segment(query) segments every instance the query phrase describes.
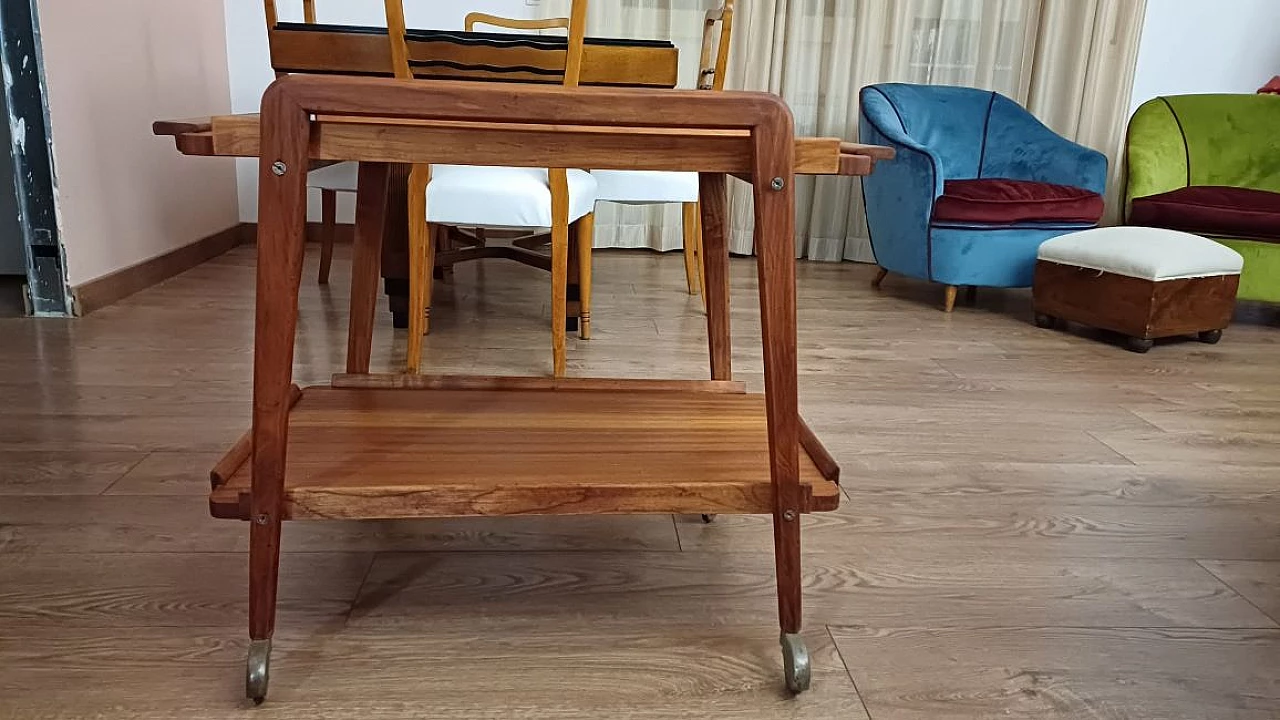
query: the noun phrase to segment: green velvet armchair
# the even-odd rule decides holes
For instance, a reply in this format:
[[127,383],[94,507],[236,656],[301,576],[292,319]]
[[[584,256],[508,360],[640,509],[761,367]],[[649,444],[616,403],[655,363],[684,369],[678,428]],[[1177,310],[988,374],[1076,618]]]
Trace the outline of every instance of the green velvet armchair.
[[1238,295],[1240,299],[1280,302],[1280,95],[1220,95],[1163,96],[1144,103],[1131,119],[1128,135],[1128,182],[1125,195],[1127,224],[1172,228],[1204,235],[1235,249],[1246,259]]

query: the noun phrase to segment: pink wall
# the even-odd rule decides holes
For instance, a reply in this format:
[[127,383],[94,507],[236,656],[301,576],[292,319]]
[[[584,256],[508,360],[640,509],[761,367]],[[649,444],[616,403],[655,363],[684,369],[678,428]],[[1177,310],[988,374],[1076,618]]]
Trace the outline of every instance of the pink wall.
[[234,160],[181,157],[170,140],[151,136],[150,125],[154,119],[191,117],[230,112],[230,100],[223,0],[38,0],[59,195],[60,223],[71,285],[78,285],[149,259],[238,224]]

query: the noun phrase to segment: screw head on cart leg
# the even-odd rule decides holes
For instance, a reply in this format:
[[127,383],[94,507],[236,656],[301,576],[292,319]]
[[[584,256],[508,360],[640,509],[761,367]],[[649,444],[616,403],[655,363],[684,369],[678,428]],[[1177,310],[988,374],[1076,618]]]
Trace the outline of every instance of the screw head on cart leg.
[[797,514],[795,510],[789,509],[783,512],[783,519],[789,522],[793,521],[797,518]]
[[260,514],[254,517],[254,522],[259,525],[267,525],[270,520],[269,516],[265,514]]
[[772,179],[771,184],[772,189],[776,191],[781,191],[785,186],[785,181],[780,177],[776,177]]
[[283,176],[287,173],[288,167],[283,161],[277,161],[272,164],[271,168],[274,175],[279,176]]

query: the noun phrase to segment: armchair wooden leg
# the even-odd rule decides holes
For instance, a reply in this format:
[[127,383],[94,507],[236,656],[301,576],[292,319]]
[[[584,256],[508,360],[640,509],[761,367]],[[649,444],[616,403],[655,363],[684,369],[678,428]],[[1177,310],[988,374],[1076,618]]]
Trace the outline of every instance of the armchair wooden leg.
[[958,286],[947,285],[945,293],[945,298],[944,311],[948,313],[953,312],[957,300],[958,292]]
[[880,267],[872,283],[873,289],[879,290],[889,271],[882,267]]
[[336,213],[337,191],[323,188],[321,192],[322,204],[321,253],[318,280],[319,285],[327,285],[329,282],[336,231]]
[[552,169],[548,172],[552,208],[551,249],[552,302],[551,313],[553,364],[553,377],[562,379],[567,373],[565,318],[567,314],[568,260],[569,252],[569,199],[567,169]]
[[683,250],[688,294],[693,295],[699,295],[702,289],[701,284],[698,257],[698,243],[699,227],[698,218],[700,214],[698,203],[683,203],[682,209]]
[[580,306],[579,323],[580,338],[588,341],[591,337],[592,257],[594,234],[594,213],[589,213],[577,222],[577,243],[579,270],[579,302]]
[[406,358],[406,371],[411,374],[420,373],[423,345],[423,337],[427,331],[427,316],[432,275],[432,249],[434,242],[433,231],[427,222],[426,191],[431,171],[429,165],[415,165],[409,178],[407,221],[409,225],[409,257],[410,263],[409,322]]

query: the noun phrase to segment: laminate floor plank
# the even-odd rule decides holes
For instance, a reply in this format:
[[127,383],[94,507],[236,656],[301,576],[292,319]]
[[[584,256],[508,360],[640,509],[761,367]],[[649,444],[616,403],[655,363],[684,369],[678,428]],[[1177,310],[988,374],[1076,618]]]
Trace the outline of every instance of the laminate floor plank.
[[[242,636],[247,609],[247,559],[244,553],[128,553],[122,554],[0,555],[0,623],[9,628],[118,628],[123,639],[135,628],[225,627],[229,638]],[[325,554],[311,553],[291,555],[281,566],[279,613],[293,627],[345,621],[372,561],[372,553]]]
[[[0,553],[56,554],[241,552],[247,550],[248,526],[240,522],[210,518],[207,499],[188,496],[105,495],[93,497],[67,496],[14,496],[0,501]],[[491,520],[468,518],[417,520],[322,521],[291,523],[283,530],[282,548],[285,553],[451,550],[678,550],[678,539],[670,516],[516,517]]]
[[1280,623],[1280,562],[1205,560],[1201,560],[1200,564],[1226,584],[1276,621]]
[[1280,706],[1280,630],[1133,629],[1069,628],[956,629],[835,627],[831,631],[873,718],[877,720],[931,719],[943,717],[1092,718],[1274,719]]
[[826,630],[811,633],[814,690],[794,699],[780,687],[777,640],[755,628],[717,627],[671,634],[649,629],[601,633],[573,624],[554,626],[536,621],[521,625],[503,624],[499,633],[484,625],[458,631],[351,630],[335,626],[277,632],[272,661],[271,700],[256,710],[241,698],[245,640],[211,628],[153,629],[133,632],[127,642],[101,631],[26,629],[0,637],[0,716],[8,718],[48,717],[213,718],[317,718],[510,718],[594,720],[605,716],[665,720],[723,715],[764,720],[867,718],[859,697]]
[[[1003,561],[956,552],[928,556],[903,553],[884,557],[853,547],[847,553],[809,552],[803,564],[807,626],[863,624],[879,627],[916,623],[930,627],[983,627],[1023,625],[1266,628],[1280,626],[1193,561],[1083,559]],[[598,626],[641,624],[652,628],[754,623],[764,631],[776,621],[776,601],[771,553],[740,551],[734,554],[718,552],[649,553],[421,554],[382,554],[377,557],[350,618],[354,626],[451,627],[486,623],[494,617]]]

